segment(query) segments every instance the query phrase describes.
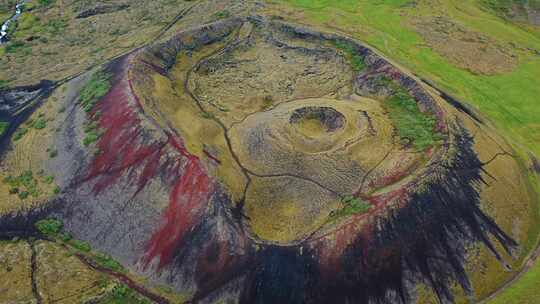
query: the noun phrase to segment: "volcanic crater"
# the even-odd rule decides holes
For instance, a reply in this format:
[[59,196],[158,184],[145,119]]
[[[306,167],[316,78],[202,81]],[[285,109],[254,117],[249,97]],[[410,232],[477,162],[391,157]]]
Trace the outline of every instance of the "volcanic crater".
[[[219,303],[228,299],[235,303],[413,303],[437,299],[444,303],[475,296],[475,288],[491,273],[519,264],[521,246],[531,228],[527,217],[533,198],[510,146],[488,125],[455,107],[442,94],[357,41],[350,38],[260,16],[230,18],[181,32],[167,41],[140,48],[109,63],[102,70],[89,72],[66,83],[59,102],[65,104],[65,123],[51,140],[58,149],[58,157],[44,161],[46,167],[56,169],[63,191],[59,196],[37,199],[24,209],[7,197],[1,224],[19,231],[45,216],[61,219],[65,230],[118,260],[136,276],[144,277],[151,284],[164,284],[187,297],[190,303]],[[110,87],[87,109],[79,97],[87,84],[100,75]],[[82,138],[87,126],[92,124],[99,134],[88,153]],[[25,153],[16,147],[4,157],[4,164],[15,167]],[[40,148],[30,140],[25,143],[26,151],[37,151],[28,158],[38,160]],[[510,204],[501,191],[513,194]],[[170,302],[155,295],[156,302]],[[473,270],[480,265],[484,268],[482,273]],[[425,285],[425,294],[417,290]]]

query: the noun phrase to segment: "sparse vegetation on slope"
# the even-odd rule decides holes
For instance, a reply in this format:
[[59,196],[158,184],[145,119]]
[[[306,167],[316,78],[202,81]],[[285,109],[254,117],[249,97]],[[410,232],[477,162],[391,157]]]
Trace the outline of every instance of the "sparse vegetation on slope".
[[393,122],[402,145],[413,145],[418,150],[424,150],[433,145],[442,138],[436,131],[436,120],[433,116],[420,111],[416,102],[409,94],[403,91],[399,91],[385,101],[384,105],[389,113],[389,116]]
[[109,80],[110,76],[106,73],[102,72],[96,72],[90,80],[84,87],[81,91],[79,98],[79,103],[87,113],[92,111],[93,108],[99,99],[105,95],[109,90],[111,86]]
[[354,71],[359,72],[363,70],[364,68],[364,58],[349,44],[345,42],[339,41],[335,41],[334,46],[343,53],[346,58],[350,61],[351,66],[352,66]]
[[347,196],[342,199],[343,208],[338,210],[332,214],[332,218],[338,218],[346,216],[353,215],[363,214],[367,212],[371,209],[371,205],[369,203],[365,202],[358,198],[351,196]]
[[2,136],[6,131],[9,127],[9,123],[8,122],[0,121],[0,136]]
[[[110,80],[110,75],[101,71],[94,74],[90,80],[81,91],[79,98],[79,104],[84,110],[86,112],[90,114],[93,110],[98,100],[107,94],[111,87]],[[89,146],[100,138],[100,132],[96,120],[99,119],[100,113],[96,112],[89,116],[90,120],[84,127],[85,136],[83,140],[83,146]]]

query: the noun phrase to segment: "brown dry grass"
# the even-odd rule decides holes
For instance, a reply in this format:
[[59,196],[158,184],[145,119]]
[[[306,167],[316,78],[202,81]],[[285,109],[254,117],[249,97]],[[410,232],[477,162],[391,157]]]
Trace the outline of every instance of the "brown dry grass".
[[505,45],[487,36],[469,29],[456,23],[445,17],[431,17],[433,18],[413,19],[410,21],[412,25],[423,38],[429,46],[441,55],[447,58],[449,62],[463,69],[471,71],[472,73],[490,75],[510,72],[518,65],[518,58],[509,45]]

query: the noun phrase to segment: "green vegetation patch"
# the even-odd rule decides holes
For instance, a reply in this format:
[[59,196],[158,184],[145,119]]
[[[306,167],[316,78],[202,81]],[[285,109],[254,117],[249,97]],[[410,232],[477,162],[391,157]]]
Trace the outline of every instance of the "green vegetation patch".
[[[0,90],[8,88],[9,84],[9,82],[8,80],[0,79]],[[1,58],[3,54],[1,53],[4,52],[5,52],[5,48],[1,47],[0,48],[0,58]]]
[[396,130],[402,145],[407,146],[413,145],[416,149],[421,151],[434,145],[442,139],[442,134],[436,130],[437,120],[433,114],[421,112],[416,101],[411,95],[388,78],[383,76],[378,79],[379,84],[383,86],[390,87],[394,92],[383,104]]
[[331,217],[334,218],[338,218],[346,216],[362,214],[367,213],[371,207],[370,204],[356,197],[352,196],[347,196],[342,199],[343,208],[339,210],[332,212]]
[[434,116],[424,113],[420,111],[416,102],[409,94],[402,92],[398,92],[385,101],[384,105],[387,110],[397,132],[401,142],[404,145],[412,145],[419,150],[424,150],[429,147],[434,145],[442,139],[442,135],[436,131],[436,120]]
[[9,42],[5,48],[5,53],[10,54],[16,54],[22,56],[27,56],[32,54],[32,50],[31,46],[21,41],[12,41],[14,42]]
[[17,23],[15,35],[17,37],[25,36],[30,34],[34,34],[43,31],[43,27],[41,23],[39,18],[33,14],[28,12],[23,12],[16,21]]
[[64,19],[50,19],[45,26],[45,28],[46,32],[54,36],[63,33],[65,29],[68,25],[67,21]]
[[38,180],[34,176],[33,172],[30,170],[26,170],[20,175],[15,177],[11,175],[4,178],[3,182],[11,187],[9,190],[10,194],[18,194],[19,198],[26,199],[30,195],[34,197],[38,197],[40,195],[41,191],[38,186]]
[[13,136],[13,140],[16,141],[20,140],[21,139],[28,133],[28,129],[23,127],[19,127],[21,128],[17,129]]
[[8,122],[0,121],[0,136],[4,135],[4,134],[7,130],[9,128],[9,124]]
[[[110,74],[103,72],[96,72],[82,90],[79,99],[79,103],[86,113],[91,113],[98,101],[107,94],[111,87],[110,80]],[[101,135],[96,121],[92,121],[84,126],[85,137],[83,139],[84,146],[88,146],[97,141]],[[92,118],[96,120],[99,118],[100,114],[101,113],[97,112],[93,114]]]
[[92,249],[89,243],[79,240],[73,239],[67,243],[79,251],[89,253]]
[[96,253],[93,257],[95,262],[102,266],[117,272],[124,272],[125,268],[117,261],[108,255],[103,253]]
[[358,72],[362,71],[365,67],[364,59],[353,46],[352,44],[337,40],[339,41],[334,41],[332,42],[335,48],[341,51],[350,63],[354,71]]
[[56,235],[60,232],[63,227],[63,223],[59,220],[55,219],[44,219],[35,223],[35,226],[38,231],[43,234],[48,236],[52,236]]
[[98,302],[100,304],[122,304],[126,303],[137,304],[150,304],[151,301],[139,295],[135,291],[124,284],[117,284],[105,298]]
[[98,140],[100,136],[97,124],[95,121],[90,122],[92,123],[87,124],[84,126],[84,130],[85,136],[83,140],[83,143],[86,147],[90,145]]
[[74,252],[82,254],[91,259],[97,264],[105,268],[118,272],[124,272],[125,268],[110,256],[106,254],[94,251],[89,243],[80,240],[74,239],[70,233],[62,232],[63,224],[60,220],[53,218],[47,218],[36,222],[34,225],[39,232],[53,241],[65,244]]
[[40,130],[46,128],[47,124],[47,119],[46,121],[45,117],[41,116],[42,117],[39,117],[35,120],[34,120],[29,123],[30,127],[36,129]]
[[110,75],[104,72],[96,72],[92,77],[88,83],[84,86],[80,94],[79,99],[80,104],[87,113],[91,112],[98,101],[102,97],[107,94],[111,87],[110,80]]
[[225,19],[230,17],[231,15],[231,13],[229,11],[225,10],[224,11],[220,11],[215,14],[215,18],[220,19]]

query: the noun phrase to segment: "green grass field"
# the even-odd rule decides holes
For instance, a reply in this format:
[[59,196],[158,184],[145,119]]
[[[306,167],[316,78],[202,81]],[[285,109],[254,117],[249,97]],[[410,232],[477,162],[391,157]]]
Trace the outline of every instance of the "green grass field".
[[[530,151],[540,157],[540,28],[514,23],[504,19],[498,13],[502,5],[507,5],[513,1],[499,0],[486,0],[464,1],[453,0],[439,1],[437,7],[425,1],[395,0],[378,1],[368,0],[276,0],[272,2],[279,9],[287,9],[293,21],[311,24],[344,32],[366,43],[395,62],[423,78],[429,79],[440,88],[472,105],[491,120],[522,155]],[[511,72],[494,75],[486,75],[476,74],[453,65],[449,60],[430,48],[410,24],[412,20],[433,16],[445,16],[471,31],[480,33],[506,46],[511,46],[518,58],[518,64]],[[538,303],[540,296],[540,263],[536,263],[529,272],[489,303],[494,304],[514,304]]]
[[[407,18],[412,19],[419,16],[427,16],[434,13],[446,14],[453,20],[473,30],[487,35],[507,44],[513,43],[522,47],[540,51],[540,31],[530,31],[506,21],[479,5],[479,1],[443,1],[443,5],[435,9],[420,2],[414,7],[410,7],[411,0],[393,0],[383,1],[349,0],[335,1],[325,0],[281,0],[277,2],[304,10],[305,19],[323,26],[329,24],[340,29],[357,30],[355,37],[367,43],[387,56],[415,73],[431,80],[441,88],[473,105],[490,118],[504,133],[540,156],[540,86],[537,81],[540,77],[540,55],[519,51],[519,65],[511,73],[492,76],[475,74],[452,65],[448,60],[426,46],[421,36],[406,25]],[[408,16],[403,16],[402,12],[406,12]]]

